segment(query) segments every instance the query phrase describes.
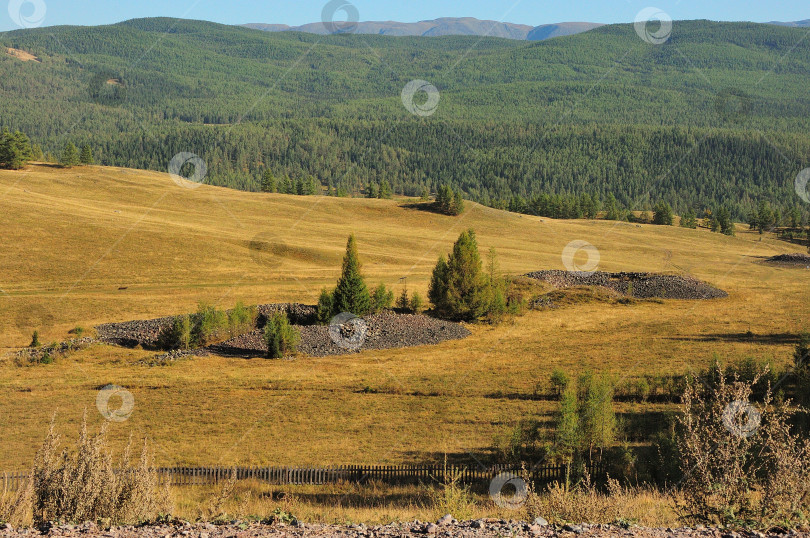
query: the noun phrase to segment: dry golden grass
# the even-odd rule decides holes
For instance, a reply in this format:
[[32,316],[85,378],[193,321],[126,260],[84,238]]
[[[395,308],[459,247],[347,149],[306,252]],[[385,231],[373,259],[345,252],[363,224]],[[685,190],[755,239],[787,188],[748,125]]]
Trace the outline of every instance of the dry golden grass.
[[[759,258],[799,248],[743,231],[734,239],[705,231],[593,221],[559,221],[505,213],[470,203],[463,217],[453,218],[401,207],[401,201],[304,197],[240,192],[206,186],[191,190],[175,185],[167,174],[100,167],[80,167],[66,171],[38,164],[20,172],[0,171],[0,290],[0,344],[6,352],[29,343],[32,331],[39,327],[42,341],[62,339],[72,327],[187,312],[203,299],[227,308],[237,302],[315,301],[320,288],[335,282],[347,235],[356,233],[369,284],[384,282],[399,292],[398,278],[408,276],[408,287],[425,295],[431,267],[464,228],[475,228],[483,251],[496,247],[502,269],[509,274],[562,267],[561,254],[568,242],[582,238],[599,248],[603,270],[671,271],[689,274],[729,291],[729,299],[707,302],[669,301],[625,306],[594,302],[528,314],[497,327],[473,326],[471,338],[430,347],[366,352],[352,356],[275,361],[203,357],[156,369],[136,365],[149,352],[97,346],[50,365],[19,368],[7,360],[0,364],[0,470],[29,467],[52,413],[58,412],[60,424],[77,425],[85,408],[97,422],[103,418],[94,411],[98,388],[111,383],[125,387],[135,396],[135,409],[128,421],[110,424],[110,439],[123,446],[130,433],[148,435],[155,443],[157,464],[294,464],[403,463],[485,450],[497,434],[524,417],[548,418],[554,403],[486,397],[494,393],[529,393],[557,367],[573,371],[591,368],[622,376],[686,371],[704,366],[715,352],[728,361],[752,355],[788,362],[793,345],[783,337],[810,327],[806,302],[810,285],[806,270],[771,267],[758,263]],[[248,245],[258,237],[270,253],[255,260]],[[639,409],[630,403],[619,410]]]
[[7,48],[6,53],[22,61],[33,61],[38,63],[42,63],[40,59],[34,55],[26,51],[14,48]]
[[[363,485],[349,484],[334,484],[322,486],[273,486],[257,481],[239,481],[222,506],[222,515],[231,518],[268,518],[278,511],[295,516],[303,521],[336,524],[364,523],[369,525],[389,523],[393,521],[436,520],[447,512],[434,503],[435,486],[389,486],[372,483]],[[616,523],[616,513],[627,522],[649,527],[675,526],[679,523],[672,500],[664,494],[646,489],[631,489],[609,497],[599,495],[600,499],[589,503],[605,505],[601,510],[592,510],[575,523]],[[176,516],[192,520],[202,516],[200,506],[204,507],[222,495],[223,487],[198,487],[173,488],[171,492]],[[516,508],[500,507],[484,492],[472,492],[471,499],[473,503],[466,517],[474,519],[491,517],[531,521],[536,515],[528,503]],[[559,501],[559,490],[549,491],[544,489],[533,501],[537,506],[547,509],[552,504]],[[572,520],[550,518],[552,523],[564,523]],[[570,503],[573,496],[564,496]]]

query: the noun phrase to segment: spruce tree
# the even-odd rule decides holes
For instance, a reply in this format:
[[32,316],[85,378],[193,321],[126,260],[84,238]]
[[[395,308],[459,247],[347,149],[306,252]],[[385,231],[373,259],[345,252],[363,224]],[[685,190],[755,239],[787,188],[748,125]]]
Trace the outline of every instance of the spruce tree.
[[262,192],[276,192],[276,180],[271,170],[269,168],[264,170],[261,181],[261,188]]
[[85,144],[81,150],[80,159],[80,163],[85,165],[89,165],[94,164],[94,160],[92,150],[89,145]]
[[462,233],[454,245],[453,250],[446,263],[441,257],[434,270],[430,286],[430,298],[438,315],[449,319],[470,321],[475,320],[489,311],[491,304],[490,288],[487,276],[484,272],[474,231],[470,230]]
[[354,235],[350,235],[347,245],[342,267],[342,273],[333,295],[333,314],[347,312],[359,317],[368,314],[372,308],[371,296],[361,273],[361,265]]
[[663,201],[659,201],[654,208],[653,224],[672,226],[674,218],[671,206],[667,203]]
[[697,218],[693,210],[689,209],[683,216],[680,223],[681,227],[694,229],[697,228]]
[[617,221],[623,220],[621,212],[619,208],[618,203],[614,195],[610,193],[607,200],[605,204],[605,208],[606,212],[605,218],[606,220]]
[[449,213],[453,215],[459,215],[464,212],[464,202],[462,194],[460,190],[456,190],[453,195],[453,200],[450,209]]
[[78,151],[76,147],[72,142],[68,142],[64,147],[62,154],[60,158],[60,162],[61,166],[66,167],[70,167],[77,166],[80,162],[79,155]]
[[717,219],[719,226],[720,232],[725,235],[734,236],[736,232],[734,224],[731,215],[730,211],[727,207],[723,206],[718,211]]
[[390,184],[386,180],[382,180],[379,186],[378,197],[382,199],[389,199],[392,197],[392,193]]
[[12,134],[5,129],[0,135],[0,168],[6,168],[16,170],[23,168],[33,157],[33,153],[30,142],[27,136],[18,130]]

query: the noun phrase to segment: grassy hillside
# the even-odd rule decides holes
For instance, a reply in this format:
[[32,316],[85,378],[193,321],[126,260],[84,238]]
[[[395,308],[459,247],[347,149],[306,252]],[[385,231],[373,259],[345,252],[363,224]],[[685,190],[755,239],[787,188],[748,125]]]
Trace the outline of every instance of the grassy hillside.
[[[715,354],[728,361],[746,357],[771,358],[779,365],[789,360],[797,333],[810,326],[806,304],[810,284],[806,271],[759,264],[761,257],[797,250],[789,245],[741,230],[735,239],[703,231],[596,221],[558,221],[506,213],[471,203],[462,217],[447,217],[407,208],[404,200],[343,199],[247,193],[204,185],[192,191],[178,186],[165,174],[104,167],[83,167],[67,170],[34,165],[24,172],[0,171],[0,290],[0,344],[6,352],[29,343],[32,330],[40,327],[43,341],[62,339],[72,327],[187,312],[203,299],[227,308],[236,302],[314,301],[321,287],[335,282],[347,234],[355,232],[369,283],[384,282],[399,292],[399,278],[407,276],[408,288],[425,294],[428,275],[439,254],[447,251],[462,229],[475,228],[484,251],[495,246],[504,272],[516,275],[543,268],[562,269],[561,251],[572,240],[586,240],[600,249],[601,269],[675,272],[692,275],[728,291],[730,298],[707,302],[671,301],[617,305],[587,300],[560,309],[531,312],[497,327],[473,325],[470,339],[433,346],[291,361],[249,360],[208,356],[152,368],[137,363],[154,353],[98,345],[52,364],[18,368],[7,357],[0,365],[0,469],[23,468],[29,464],[54,412],[63,424],[77,425],[85,409],[93,425],[102,421],[94,406],[99,387],[112,383],[126,387],[135,396],[135,411],[126,422],[109,424],[116,444],[145,433],[157,443],[159,464],[279,464],[398,463],[440,459],[442,455],[483,455],[494,439],[524,418],[550,419],[556,403],[527,400],[556,366],[575,372],[588,368],[614,373],[618,380],[641,374],[684,373],[705,366]],[[672,409],[665,405],[622,403],[619,412],[643,417]],[[252,256],[249,244],[256,238],[277,244],[276,257]]]
[[[805,78],[810,68],[810,47],[802,29],[745,23],[677,22],[669,42],[657,47],[641,41],[631,25],[606,26],[587,33],[536,43],[462,36],[431,38],[355,35],[321,36],[297,33],[270,33],[204,22],[170,19],[139,19],[111,26],[34,29],[0,33],[0,45],[37,56],[40,61],[20,61],[20,53],[0,54],[0,86],[5,96],[0,125],[25,131],[46,150],[58,154],[68,140],[94,146],[99,163],[164,171],[173,155],[185,150],[205,158],[210,183],[257,191],[259,174],[266,168],[295,177],[311,175],[332,186],[360,193],[369,183],[387,180],[398,193],[414,194],[445,181],[462,188],[473,199],[491,205],[543,192],[613,194],[627,207],[643,210],[662,197],[682,213],[727,204],[740,220],[763,198],[787,209],[799,203],[791,185],[798,171],[808,166],[810,101]],[[414,117],[401,104],[401,89],[412,79],[426,79],[438,88],[442,100],[431,117]]]

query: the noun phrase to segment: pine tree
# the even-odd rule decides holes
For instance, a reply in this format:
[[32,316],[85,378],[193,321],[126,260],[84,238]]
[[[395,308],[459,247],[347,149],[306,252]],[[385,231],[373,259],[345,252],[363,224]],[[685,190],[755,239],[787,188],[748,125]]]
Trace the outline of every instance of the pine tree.
[[80,163],[86,165],[90,165],[94,164],[94,160],[92,150],[89,145],[85,144],[81,150],[80,159]]
[[78,151],[76,147],[72,142],[68,142],[64,147],[62,154],[60,158],[60,162],[61,166],[66,167],[71,167],[76,166],[80,164],[80,160]]
[[404,287],[399,297],[397,298],[396,307],[401,310],[409,310],[409,299],[407,287]]
[[261,191],[269,193],[276,191],[276,180],[271,170],[268,168],[263,171],[261,182]]
[[342,267],[342,273],[333,295],[333,314],[347,312],[359,316],[367,315],[371,310],[372,306],[370,294],[361,273],[361,265],[354,235],[350,235],[347,245]]

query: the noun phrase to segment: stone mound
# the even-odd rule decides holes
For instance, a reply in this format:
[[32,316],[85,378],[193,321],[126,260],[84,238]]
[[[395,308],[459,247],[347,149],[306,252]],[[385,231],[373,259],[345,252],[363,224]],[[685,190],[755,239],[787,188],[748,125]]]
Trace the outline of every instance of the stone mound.
[[[464,338],[470,335],[469,331],[459,324],[440,320],[423,315],[399,314],[390,310],[363,318],[365,335],[354,338],[346,332],[351,323],[344,323],[331,327],[316,324],[316,307],[294,303],[257,305],[257,325],[252,331],[207,348],[195,350],[195,354],[210,352],[223,355],[244,356],[261,356],[267,351],[262,338],[264,322],[274,312],[285,312],[293,325],[301,331],[300,352],[312,356],[324,356],[350,353],[362,349],[385,349],[437,344],[444,341]],[[175,317],[163,317],[154,319],[102,324],[95,327],[98,341],[128,347],[155,348],[161,331],[170,326]]]
[[766,259],[765,262],[773,264],[802,267],[810,268],[810,255],[799,253],[793,253],[789,254],[784,254],[771,257]]
[[[472,334],[460,324],[440,320],[423,315],[401,314],[390,311],[386,311],[363,318],[363,335],[354,338],[344,330],[347,323],[341,326],[309,325],[295,324],[301,333],[301,341],[297,350],[305,355],[319,357],[346,354],[361,350],[388,349],[437,344],[449,340],[462,339]],[[218,354],[245,356],[260,356],[266,354],[266,347],[263,341],[261,328],[211,347],[211,351]]]
[[557,288],[565,288],[579,286],[600,286],[622,294],[642,299],[654,298],[694,300],[724,298],[728,296],[725,291],[718,289],[696,279],[674,275],[666,275],[650,273],[635,273],[631,272],[609,273],[603,272],[585,273],[556,270],[547,270],[529,273],[525,276],[546,282]]

